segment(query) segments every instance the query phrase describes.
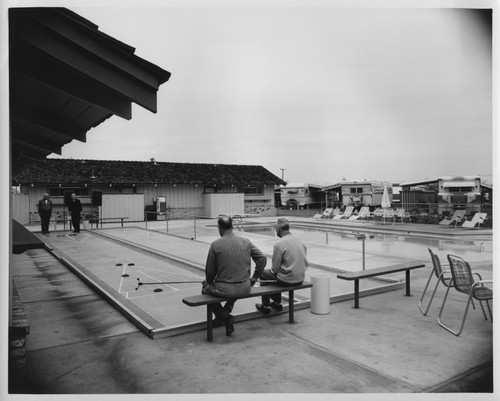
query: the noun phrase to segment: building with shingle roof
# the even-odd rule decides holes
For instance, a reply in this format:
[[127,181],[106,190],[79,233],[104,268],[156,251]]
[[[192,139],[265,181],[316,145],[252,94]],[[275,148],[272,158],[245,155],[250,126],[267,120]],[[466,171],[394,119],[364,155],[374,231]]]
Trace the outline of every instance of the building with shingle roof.
[[[122,210],[114,210],[115,217],[128,217],[135,220],[144,220],[146,210],[151,213],[157,210],[158,198],[165,199],[169,218],[183,218],[189,216],[206,216],[208,203],[213,208],[214,202],[227,202],[232,197],[239,195],[242,201],[243,209],[241,213],[258,213],[268,215],[276,215],[274,203],[274,186],[287,184],[262,166],[256,165],[246,165],[160,162],[153,159],[146,161],[58,159],[46,159],[27,168],[13,177],[19,187],[21,196],[27,197],[29,211],[20,213],[29,214],[28,223],[37,221],[36,204],[45,192],[49,194],[57,210],[63,213],[65,196],[73,192],[79,197],[84,208],[84,213],[98,214],[102,217],[106,217],[106,213],[95,204],[95,193],[100,194],[104,201],[122,195]],[[132,216],[126,205],[130,198],[143,207],[143,214]],[[26,222],[27,216],[21,219]],[[21,217],[17,215],[18,222]]]

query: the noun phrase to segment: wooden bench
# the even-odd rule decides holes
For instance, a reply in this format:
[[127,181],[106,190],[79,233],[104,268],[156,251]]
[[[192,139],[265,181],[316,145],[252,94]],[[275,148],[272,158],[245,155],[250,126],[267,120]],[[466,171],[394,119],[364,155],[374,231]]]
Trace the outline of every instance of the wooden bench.
[[343,273],[337,275],[337,278],[350,281],[354,280],[354,307],[359,309],[359,280],[383,275],[405,271],[406,275],[406,296],[410,296],[410,270],[425,267],[425,263],[407,262],[391,266],[377,268]]
[[[290,287],[284,287],[273,285],[268,285],[260,287],[252,287],[250,294],[235,299],[237,300],[247,298],[256,297],[260,297],[264,295],[271,295],[279,293],[288,292],[289,294],[289,323],[294,323],[294,291],[313,287],[312,284],[304,281],[301,285]],[[183,299],[182,302],[187,305],[193,307],[207,305],[207,340],[212,342],[213,336],[213,325],[212,308],[213,304],[224,302],[229,300],[226,298],[213,296],[206,294],[199,294],[201,295],[190,296]]]

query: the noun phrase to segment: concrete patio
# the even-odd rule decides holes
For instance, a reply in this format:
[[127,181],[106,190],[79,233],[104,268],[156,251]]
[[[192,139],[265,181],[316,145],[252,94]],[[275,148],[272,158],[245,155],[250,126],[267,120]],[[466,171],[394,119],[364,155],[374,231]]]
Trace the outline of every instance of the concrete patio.
[[[418,303],[432,265],[426,254],[421,255],[427,267],[412,272],[412,297],[406,297],[402,289],[372,295],[361,299],[361,309],[354,309],[352,299],[330,304],[330,314],[314,315],[309,308],[296,311],[295,324],[289,325],[286,314],[237,321],[235,333],[229,338],[224,335],[223,328],[215,329],[213,343],[207,343],[204,330],[158,339],[149,338],[93,290],[45,250],[31,250],[19,255],[12,255],[10,268],[12,278],[22,284],[19,294],[30,329],[27,339],[25,376],[11,382],[11,393],[22,394],[241,394],[260,394],[267,397],[277,394],[352,395],[415,393],[423,394],[472,393],[478,399],[493,397],[493,329],[489,321],[485,321],[480,310],[470,309],[462,336],[456,337],[438,326],[437,319],[445,287],[439,289],[428,316],[423,316],[418,309]],[[465,306],[466,296],[451,291],[444,320],[459,323]],[[207,221],[200,225],[197,241],[201,248],[218,236],[212,222]],[[169,228],[170,234],[190,236],[193,221],[172,221]],[[404,232],[409,230],[402,224],[380,229]],[[150,223],[149,229],[164,230],[165,222]],[[463,235],[491,237],[491,231],[479,233],[468,232]],[[491,266],[481,264],[481,272],[492,277]],[[314,260],[315,246],[308,246],[309,255]],[[106,250],[88,249],[89,256]],[[203,257],[204,252],[200,252],[194,259]],[[273,221],[269,218],[257,221]],[[179,303],[179,309],[186,307]]]

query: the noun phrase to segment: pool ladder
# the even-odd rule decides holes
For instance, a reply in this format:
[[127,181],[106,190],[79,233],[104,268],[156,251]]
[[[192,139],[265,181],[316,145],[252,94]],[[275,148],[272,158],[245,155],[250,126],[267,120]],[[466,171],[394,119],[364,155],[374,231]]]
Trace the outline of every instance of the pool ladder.
[[238,231],[244,231],[243,222],[242,217],[238,215],[234,215],[233,218],[233,225],[237,227]]

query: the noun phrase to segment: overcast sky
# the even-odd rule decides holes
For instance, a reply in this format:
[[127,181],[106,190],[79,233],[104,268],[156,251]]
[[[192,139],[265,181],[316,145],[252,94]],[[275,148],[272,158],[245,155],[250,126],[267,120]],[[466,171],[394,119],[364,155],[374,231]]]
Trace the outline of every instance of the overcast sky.
[[136,48],[136,54],[172,73],[170,80],[161,86],[158,95],[158,113],[154,114],[134,104],[132,120],[128,121],[115,116],[88,132],[86,144],[75,141],[63,147],[62,155],[53,157],[122,160],[148,160],[154,156],[158,161],[262,165],[281,178],[283,168],[286,181],[326,184],[346,179],[409,181],[448,175],[480,175],[489,182],[492,178],[492,39],[490,14],[476,10],[422,8],[418,9],[325,7],[321,6],[285,7],[166,7],[140,7],[140,1],[133,7],[84,7],[61,3],[99,26],[101,31]]

